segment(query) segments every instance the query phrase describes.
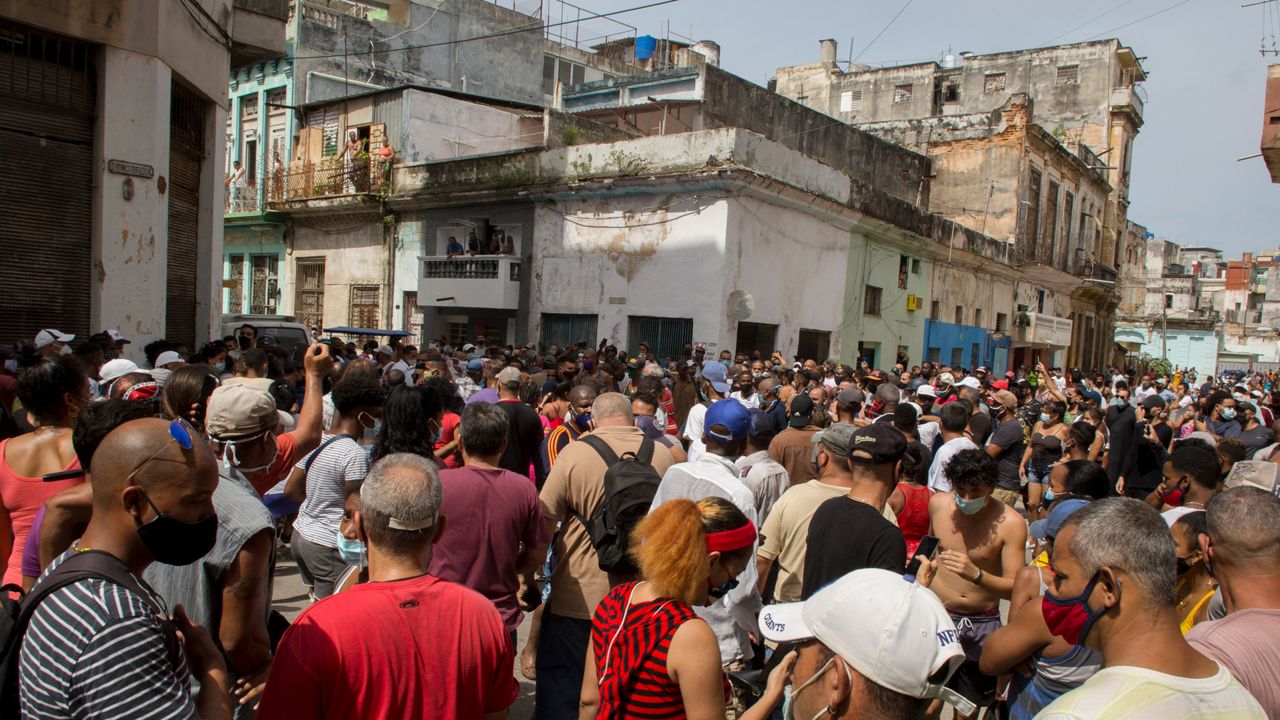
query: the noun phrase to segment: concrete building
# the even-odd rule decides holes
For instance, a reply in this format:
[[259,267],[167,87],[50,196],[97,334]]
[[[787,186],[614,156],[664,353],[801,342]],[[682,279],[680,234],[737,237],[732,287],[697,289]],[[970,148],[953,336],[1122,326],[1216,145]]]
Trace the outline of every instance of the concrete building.
[[1268,66],[1267,73],[1261,146],[1261,151],[1273,184],[1280,181],[1280,63]]
[[1216,372],[1218,351],[1220,347],[1220,315],[1210,307],[1202,305],[1201,283],[1203,278],[1183,263],[1186,257],[1178,245],[1165,239],[1156,237],[1140,226],[1131,223],[1126,242],[1126,252],[1136,253],[1123,278],[1122,300],[1116,320],[1114,340],[1123,351],[1121,365],[1140,369],[1151,359],[1164,357],[1177,368],[1195,368],[1201,375]]
[[228,114],[228,69],[283,53],[288,3],[283,0],[138,0],[126,3],[0,0],[0,35],[6,42],[0,57],[0,211],[0,281],[8,290],[8,303],[0,323],[1,341],[30,340],[39,328],[56,327],[80,336],[114,327],[133,340],[128,352],[140,360],[143,344],[163,337],[192,347],[219,331],[218,265],[224,239],[218,211],[224,204],[224,155],[218,150]]

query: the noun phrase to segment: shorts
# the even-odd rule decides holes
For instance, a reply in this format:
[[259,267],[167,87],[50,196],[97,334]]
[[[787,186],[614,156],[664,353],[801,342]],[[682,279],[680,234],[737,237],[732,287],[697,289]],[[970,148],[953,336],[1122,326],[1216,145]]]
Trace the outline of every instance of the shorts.
[[1029,462],[1026,467],[1027,471],[1027,480],[1029,484],[1048,484],[1052,468],[1051,464],[1041,465],[1033,462]]
[[981,707],[986,706],[995,698],[997,678],[982,673],[979,667],[979,661],[985,639],[1003,626],[998,609],[972,614],[948,612],[956,626],[958,636],[966,658],[945,685]]
[[992,497],[1012,508],[1016,508],[1018,502],[1021,498],[1021,493],[1017,490],[1013,490],[997,487],[992,492]]

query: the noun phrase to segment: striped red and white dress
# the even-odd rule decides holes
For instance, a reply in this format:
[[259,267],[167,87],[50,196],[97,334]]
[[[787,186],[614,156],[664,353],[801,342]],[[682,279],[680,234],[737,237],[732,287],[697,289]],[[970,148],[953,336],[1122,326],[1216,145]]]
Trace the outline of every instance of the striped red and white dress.
[[[592,638],[600,696],[598,718],[603,720],[638,719],[681,719],[686,717],[679,686],[668,676],[667,660],[671,639],[682,624],[698,616],[688,604],[674,599],[661,599],[645,602],[630,602],[632,591],[638,583],[628,583],[614,587],[598,606],[593,619]],[[728,678],[722,678],[727,700],[729,689]]]

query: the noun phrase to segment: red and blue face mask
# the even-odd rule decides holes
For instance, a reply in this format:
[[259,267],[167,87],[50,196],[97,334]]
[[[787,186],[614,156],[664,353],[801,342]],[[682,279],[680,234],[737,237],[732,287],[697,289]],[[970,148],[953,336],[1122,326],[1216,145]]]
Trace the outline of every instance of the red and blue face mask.
[[1108,610],[1104,607],[1097,610],[1090,609],[1087,603],[1088,599],[1100,577],[1100,571],[1095,573],[1080,595],[1070,598],[1058,598],[1047,592],[1042,599],[1042,611],[1047,626],[1050,632],[1063,638],[1074,646],[1083,645],[1094,623]]

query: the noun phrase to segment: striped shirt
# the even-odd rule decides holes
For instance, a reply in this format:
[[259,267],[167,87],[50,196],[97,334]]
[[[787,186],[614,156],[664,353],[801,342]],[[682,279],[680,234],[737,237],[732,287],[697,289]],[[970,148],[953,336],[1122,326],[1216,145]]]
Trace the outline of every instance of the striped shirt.
[[309,542],[326,548],[337,548],[336,540],[342,516],[346,484],[363,480],[369,469],[369,452],[350,437],[341,437],[331,442],[332,435],[324,435],[320,447],[297,464],[296,468],[302,470],[310,459],[310,467],[306,471],[306,497],[299,510],[293,530]]
[[[614,587],[597,607],[593,621],[591,639],[600,687],[598,717],[619,720],[628,718],[661,719],[685,718],[686,714],[679,686],[668,674],[667,661],[671,641],[679,627],[698,616],[688,604],[674,599],[661,599],[645,602],[633,602],[631,597],[637,582]],[[729,689],[724,677],[726,697]]]
[[[101,579],[86,579],[64,587],[47,597],[35,611],[23,640],[20,657],[19,686],[22,717],[30,719],[121,717],[157,719],[194,717],[196,710],[190,691],[191,680],[184,656],[179,647],[177,668],[170,659],[165,630],[156,609],[165,607],[157,595],[151,603],[117,584]],[[76,551],[69,550],[49,565],[46,575]]]

